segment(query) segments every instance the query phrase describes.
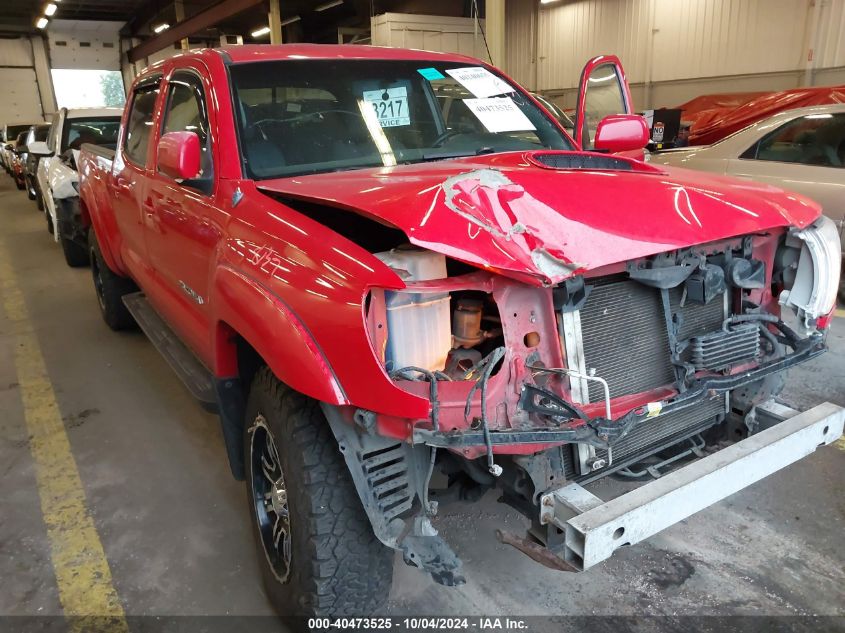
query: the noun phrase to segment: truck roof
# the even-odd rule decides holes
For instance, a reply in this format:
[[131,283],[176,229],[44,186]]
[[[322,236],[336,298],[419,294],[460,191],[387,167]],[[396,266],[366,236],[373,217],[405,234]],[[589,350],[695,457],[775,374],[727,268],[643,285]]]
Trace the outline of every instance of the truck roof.
[[65,118],[70,119],[96,117],[102,117],[121,116],[124,108],[116,107],[99,108],[93,107],[87,108],[75,108],[67,109]]
[[407,60],[453,62],[478,64],[477,59],[463,55],[412,49],[356,45],[309,44],[295,43],[297,44],[265,45],[260,44],[227,46],[211,49],[196,49],[152,64],[143,71],[144,75],[165,65],[174,58],[189,57],[206,58],[210,56],[222,56],[226,62],[233,63],[311,59],[324,60],[330,59]]

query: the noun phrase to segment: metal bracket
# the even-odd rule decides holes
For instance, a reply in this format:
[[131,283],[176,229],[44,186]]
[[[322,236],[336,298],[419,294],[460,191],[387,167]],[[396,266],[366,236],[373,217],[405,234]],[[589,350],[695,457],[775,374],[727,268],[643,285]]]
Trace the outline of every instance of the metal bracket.
[[402,552],[405,562],[431,574],[436,582],[449,586],[462,584],[466,581],[459,572],[462,564],[446,542],[441,538],[425,514],[424,501],[427,482],[426,472],[431,462],[431,448],[422,445],[412,446],[394,439],[371,434],[354,424],[347,423],[336,407],[321,402],[322,407],[348,468],[357,492],[377,538],[385,545]]
[[[845,409],[828,402],[801,413],[790,415],[777,424],[726,448],[707,456],[608,502],[604,502],[577,484],[571,484],[542,495],[539,519],[541,523],[553,525],[564,533],[563,544],[549,548],[560,558],[579,570],[585,570],[608,558],[620,547],[640,542],[676,523],[814,452],[818,447],[835,442],[842,435],[845,422]],[[757,408],[767,415],[787,415],[791,410],[771,401]]]

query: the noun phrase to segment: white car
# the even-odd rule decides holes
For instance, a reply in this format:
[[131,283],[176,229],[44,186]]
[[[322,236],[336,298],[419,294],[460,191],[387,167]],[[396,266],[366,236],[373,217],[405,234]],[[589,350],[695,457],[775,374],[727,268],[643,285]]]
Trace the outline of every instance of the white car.
[[[86,142],[115,148],[122,110],[121,108],[91,108],[71,109],[63,108],[54,114],[50,133],[46,142],[34,142],[28,147],[29,151],[45,158],[39,161],[36,176],[47,220],[48,229],[61,244],[70,265],[82,265],[87,257],[87,251],[81,252],[70,235],[65,235],[62,228],[73,224],[62,220],[61,213],[79,213],[78,204],[73,204],[78,198],[78,175],[76,167],[80,146]],[[66,201],[72,204],[62,204]]]
[[796,109],[782,112],[753,124],[711,145],[670,150],[646,156],[649,162],[710,172],[767,183],[805,195],[821,204],[825,214],[837,222],[845,245],[845,142],[845,103]]

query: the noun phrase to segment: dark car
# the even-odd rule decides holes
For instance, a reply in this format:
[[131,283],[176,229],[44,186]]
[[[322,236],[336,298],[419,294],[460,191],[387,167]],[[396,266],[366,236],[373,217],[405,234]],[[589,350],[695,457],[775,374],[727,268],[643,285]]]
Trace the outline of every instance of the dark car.
[[42,156],[29,152],[28,149],[33,142],[46,142],[51,128],[51,124],[47,123],[32,125],[27,133],[25,145],[27,149],[27,155],[24,165],[24,171],[25,185],[29,200],[40,200],[38,193],[38,184],[36,174],[38,163]]
[[25,186],[24,166],[28,156],[26,145],[26,138],[29,131],[24,131],[19,134],[12,149],[12,175],[18,189],[23,190]]

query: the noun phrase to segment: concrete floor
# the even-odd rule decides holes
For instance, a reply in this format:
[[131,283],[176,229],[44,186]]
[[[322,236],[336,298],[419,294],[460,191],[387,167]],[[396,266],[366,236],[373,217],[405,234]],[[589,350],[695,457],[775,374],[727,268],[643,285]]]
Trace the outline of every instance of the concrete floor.
[[[88,269],[68,269],[34,205],[3,174],[0,178],[0,247],[8,250],[41,347],[83,483],[89,509],[106,552],[114,584],[127,615],[272,614],[261,587],[242,485],[229,476],[218,420],[200,409],[140,332],[112,333],[100,320]],[[845,470],[845,444],[842,440],[802,461],[583,574],[572,575],[549,571],[494,540],[494,528],[502,526],[520,533],[523,519],[491,495],[462,510],[446,508],[437,524],[464,562],[468,584],[459,588],[443,588],[397,560],[388,609],[391,614],[654,615],[718,614],[843,615],[842,588],[845,584],[845,556],[839,542],[845,510],[842,493]],[[0,323],[0,615],[61,614],[46,529],[42,517],[11,347],[9,322]],[[845,318],[836,318],[830,338],[832,353],[792,372],[784,399],[793,406],[807,407],[825,400],[845,405]],[[593,487],[599,496],[611,496],[625,485],[608,480]]]

